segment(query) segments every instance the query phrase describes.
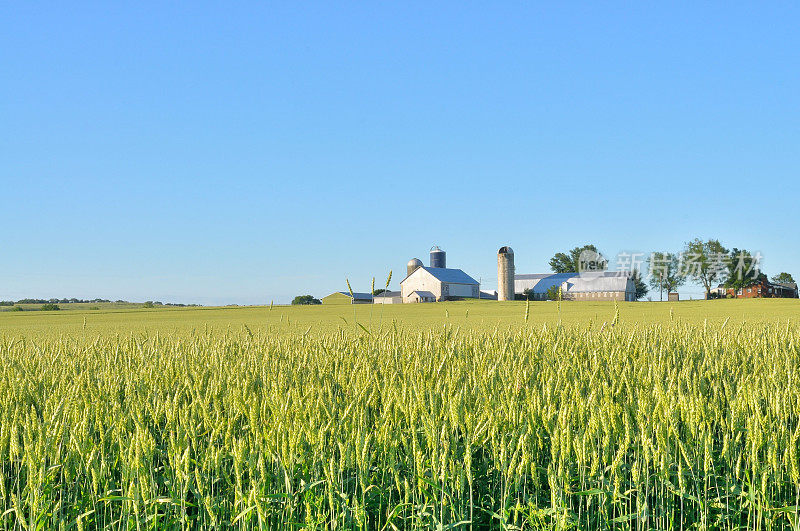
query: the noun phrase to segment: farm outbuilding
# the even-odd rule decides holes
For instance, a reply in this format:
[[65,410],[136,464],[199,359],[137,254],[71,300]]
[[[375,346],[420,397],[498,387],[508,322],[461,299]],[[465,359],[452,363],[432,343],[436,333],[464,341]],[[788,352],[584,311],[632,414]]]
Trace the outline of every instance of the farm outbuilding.
[[373,296],[369,293],[353,293],[351,297],[351,293],[342,291],[340,292],[335,292],[321,299],[323,304],[329,305],[338,304],[371,304],[373,301]]
[[547,291],[554,287],[561,287],[563,300],[584,300],[607,301],[611,300],[624,301],[636,301],[634,281],[623,272],[605,271],[598,272],[568,273],[534,274],[515,275],[514,284],[515,295],[524,295],[526,290],[533,294],[533,300],[547,300]]
[[711,290],[712,292],[716,291],[719,297],[742,298],[798,298],[798,288],[796,283],[785,283],[771,282],[767,280],[761,280],[748,287],[736,289],[732,288],[727,288],[720,284],[716,290]]
[[409,294],[405,301],[409,303],[419,303],[436,302],[436,296],[432,292],[428,291],[414,291]]
[[402,303],[402,295],[400,291],[386,291],[372,297],[375,304],[398,304]]

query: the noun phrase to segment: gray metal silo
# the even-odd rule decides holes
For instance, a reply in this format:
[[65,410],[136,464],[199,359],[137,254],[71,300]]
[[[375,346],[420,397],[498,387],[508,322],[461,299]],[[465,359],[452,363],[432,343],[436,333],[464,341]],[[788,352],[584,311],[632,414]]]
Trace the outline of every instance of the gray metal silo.
[[410,276],[414,271],[420,267],[423,267],[423,262],[417,258],[412,258],[407,264],[407,276]]
[[446,253],[437,246],[433,246],[430,251],[430,267],[437,268],[446,268]]
[[505,301],[514,300],[515,295],[514,280],[515,275],[514,254],[512,248],[508,246],[504,246],[499,249],[498,254],[498,301]]

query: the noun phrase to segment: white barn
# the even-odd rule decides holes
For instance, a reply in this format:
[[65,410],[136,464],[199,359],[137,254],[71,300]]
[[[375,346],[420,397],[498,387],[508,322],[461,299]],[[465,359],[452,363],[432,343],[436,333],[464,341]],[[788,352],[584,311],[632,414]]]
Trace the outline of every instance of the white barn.
[[[414,295],[415,292],[419,293],[428,292],[438,301],[466,298],[479,298],[479,283],[460,269],[428,267],[420,266],[411,273],[400,283],[403,302],[419,302],[419,295]],[[423,294],[428,297],[427,293]]]
[[630,276],[623,272],[609,271],[599,271],[595,272],[547,274],[525,274],[515,275],[514,286],[515,295],[524,295],[525,290],[531,290],[534,300],[546,300],[548,290],[555,286],[560,286],[562,290],[562,296],[564,300],[601,300],[636,301],[635,285]]

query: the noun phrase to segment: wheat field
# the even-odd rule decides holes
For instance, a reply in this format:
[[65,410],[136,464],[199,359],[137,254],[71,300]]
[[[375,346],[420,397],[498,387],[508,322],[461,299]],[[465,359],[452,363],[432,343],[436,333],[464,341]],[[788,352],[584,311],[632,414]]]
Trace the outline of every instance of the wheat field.
[[[800,529],[800,329],[796,301],[779,301],[777,317],[763,312],[770,300],[750,305],[709,306],[693,315],[685,306],[649,305],[512,304],[501,306],[456,303],[412,308],[242,309],[217,322],[199,310],[97,314],[0,315],[0,521],[6,529],[77,528],[476,529]],[[759,308],[751,321],[742,317],[744,308]],[[410,312],[432,312],[426,320]],[[498,321],[488,313],[502,307]]]

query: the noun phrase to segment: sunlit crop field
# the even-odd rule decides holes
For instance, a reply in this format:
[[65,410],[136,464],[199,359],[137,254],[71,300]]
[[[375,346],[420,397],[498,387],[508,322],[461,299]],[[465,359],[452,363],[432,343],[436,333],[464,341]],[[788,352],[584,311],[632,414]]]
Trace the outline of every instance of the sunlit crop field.
[[[274,334],[313,334],[355,329],[354,319],[370,330],[393,325],[411,330],[438,329],[446,324],[474,331],[515,330],[524,324],[525,302],[474,301],[411,305],[301,306],[194,308],[131,309],[125,305],[101,305],[101,310],[88,310],[85,305],[62,305],[62,312],[18,312],[0,311],[0,333],[50,337],[60,334],[89,336],[160,332],[180,334],[202,331],[224,332],[241,330],[243,325]],[[617,306],[608,302],[536,302],[530,304],[527,326],[556,325],[560,322],[565,326],[596,327],[613,319],[617,310],[622,324],[645,326],[656,324],[679,323],[720,325],[727,320],[730,324],[785,323],[787,319],[800,319],[800,300],[737,300],[621,303]]]
[[387,529],[441,528],[573,529],[800,529],[800,304],[795,300],[658,303],[461,303],[391,306],[25,312],[0,314],[0,520],[4,528],[193,527]]

